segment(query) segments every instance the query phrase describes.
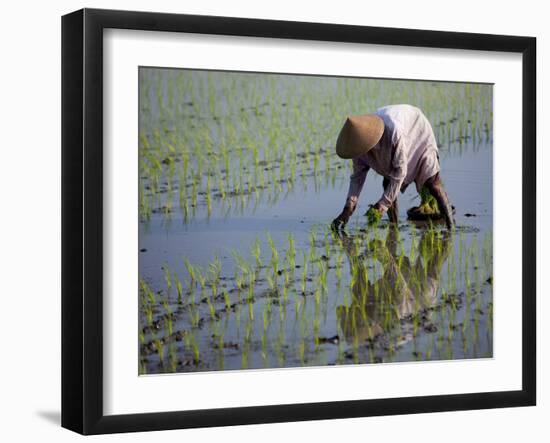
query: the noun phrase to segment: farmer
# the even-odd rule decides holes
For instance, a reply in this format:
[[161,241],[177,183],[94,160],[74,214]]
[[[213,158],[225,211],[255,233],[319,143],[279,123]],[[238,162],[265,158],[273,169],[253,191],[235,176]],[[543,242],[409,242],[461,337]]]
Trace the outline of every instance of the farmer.
[[341,130],[336,143],[336,154],[343,159],[353,159],[353,168],[346,203],[341,213],[332,223],[332,227],[337,230],[345,226],[355,209],[368,172],[371,168],[384,177],[383,182],[383,196],[368,210],[374,213],[375,217],[379,218],[387,211],[390,222],[397,223],[398,219],[397,195],[399,191],[404,192],[408,185],[414,181],[418,192],[422,195],[429,194],[434,197],[449,229],[453,229],[454,223],[452,209],[440,178],[440,168],[437,144],[431,125],[420,109],[409,105],[392,105],[378,109],[375,114],[371,114],[349,117]]

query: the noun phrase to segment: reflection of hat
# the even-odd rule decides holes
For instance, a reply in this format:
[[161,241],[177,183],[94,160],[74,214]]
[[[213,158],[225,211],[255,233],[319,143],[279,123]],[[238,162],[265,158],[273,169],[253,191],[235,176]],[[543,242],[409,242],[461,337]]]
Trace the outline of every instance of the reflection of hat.
[[366,153],[376,145],[382,137],[384,130],[384,122],[378,115],[372,114],[365,114],[367,115],[353,116],[348,117],[339,134],[336,145],[336,152],[338,156],[344,159],[349,159],[354,158]]

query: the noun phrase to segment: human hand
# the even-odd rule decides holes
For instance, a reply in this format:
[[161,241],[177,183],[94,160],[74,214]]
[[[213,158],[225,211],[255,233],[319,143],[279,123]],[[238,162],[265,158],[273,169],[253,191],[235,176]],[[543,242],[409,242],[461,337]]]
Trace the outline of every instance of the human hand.
[[353,212],[353,210],[350,206],[346,206],[338,216],[333,220],[331,224],[331,228],[335,231],[337,231],[344,228],[347,223]]
[[384,208],[380,202],[375,203],[377,204],[371,205],[371,209],[372,208],[380,213],[381,217],[385,212],[385,210]]

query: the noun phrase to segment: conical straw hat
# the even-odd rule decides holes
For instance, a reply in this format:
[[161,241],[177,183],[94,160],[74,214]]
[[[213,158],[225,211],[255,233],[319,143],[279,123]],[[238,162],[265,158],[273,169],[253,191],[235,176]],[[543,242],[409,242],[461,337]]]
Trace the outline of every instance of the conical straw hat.
[[384,130],[384,122],[380,117],[374,114],[365,114],[367,115],[353,116],[348,117],[338,136],[336,144],[336,152],[338,156],[344,159],[350,159],[355,158],[366,153],[376,145],[382,137]]

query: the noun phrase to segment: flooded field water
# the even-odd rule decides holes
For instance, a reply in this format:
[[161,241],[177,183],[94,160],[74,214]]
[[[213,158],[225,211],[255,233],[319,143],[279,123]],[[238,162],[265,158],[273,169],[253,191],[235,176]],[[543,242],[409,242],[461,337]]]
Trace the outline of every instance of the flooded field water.
[[[233,73],[151,68],[140,68],[139,151],[140,158],[139,239],[140,307],[139,320],[139,374],[355,364],[493,357],[492,245],[492,85]],[[382,195],[382,178],[370,171],[355,213],[344,233],[334,234],[328,227],[345,203],[352,162],[339,159],[334,152],[335,139],[347,115],[372,112],[383,105],[407,103],[420,107],[432,124],[439,145],[443,180],[456,214],[456,230],[449,232],[441,225],[406,221],[406,209],[420,202],[413,184],[399,197],[400,217],[397,229],[384,221],[376,227],[369,227],[363,213]]]

